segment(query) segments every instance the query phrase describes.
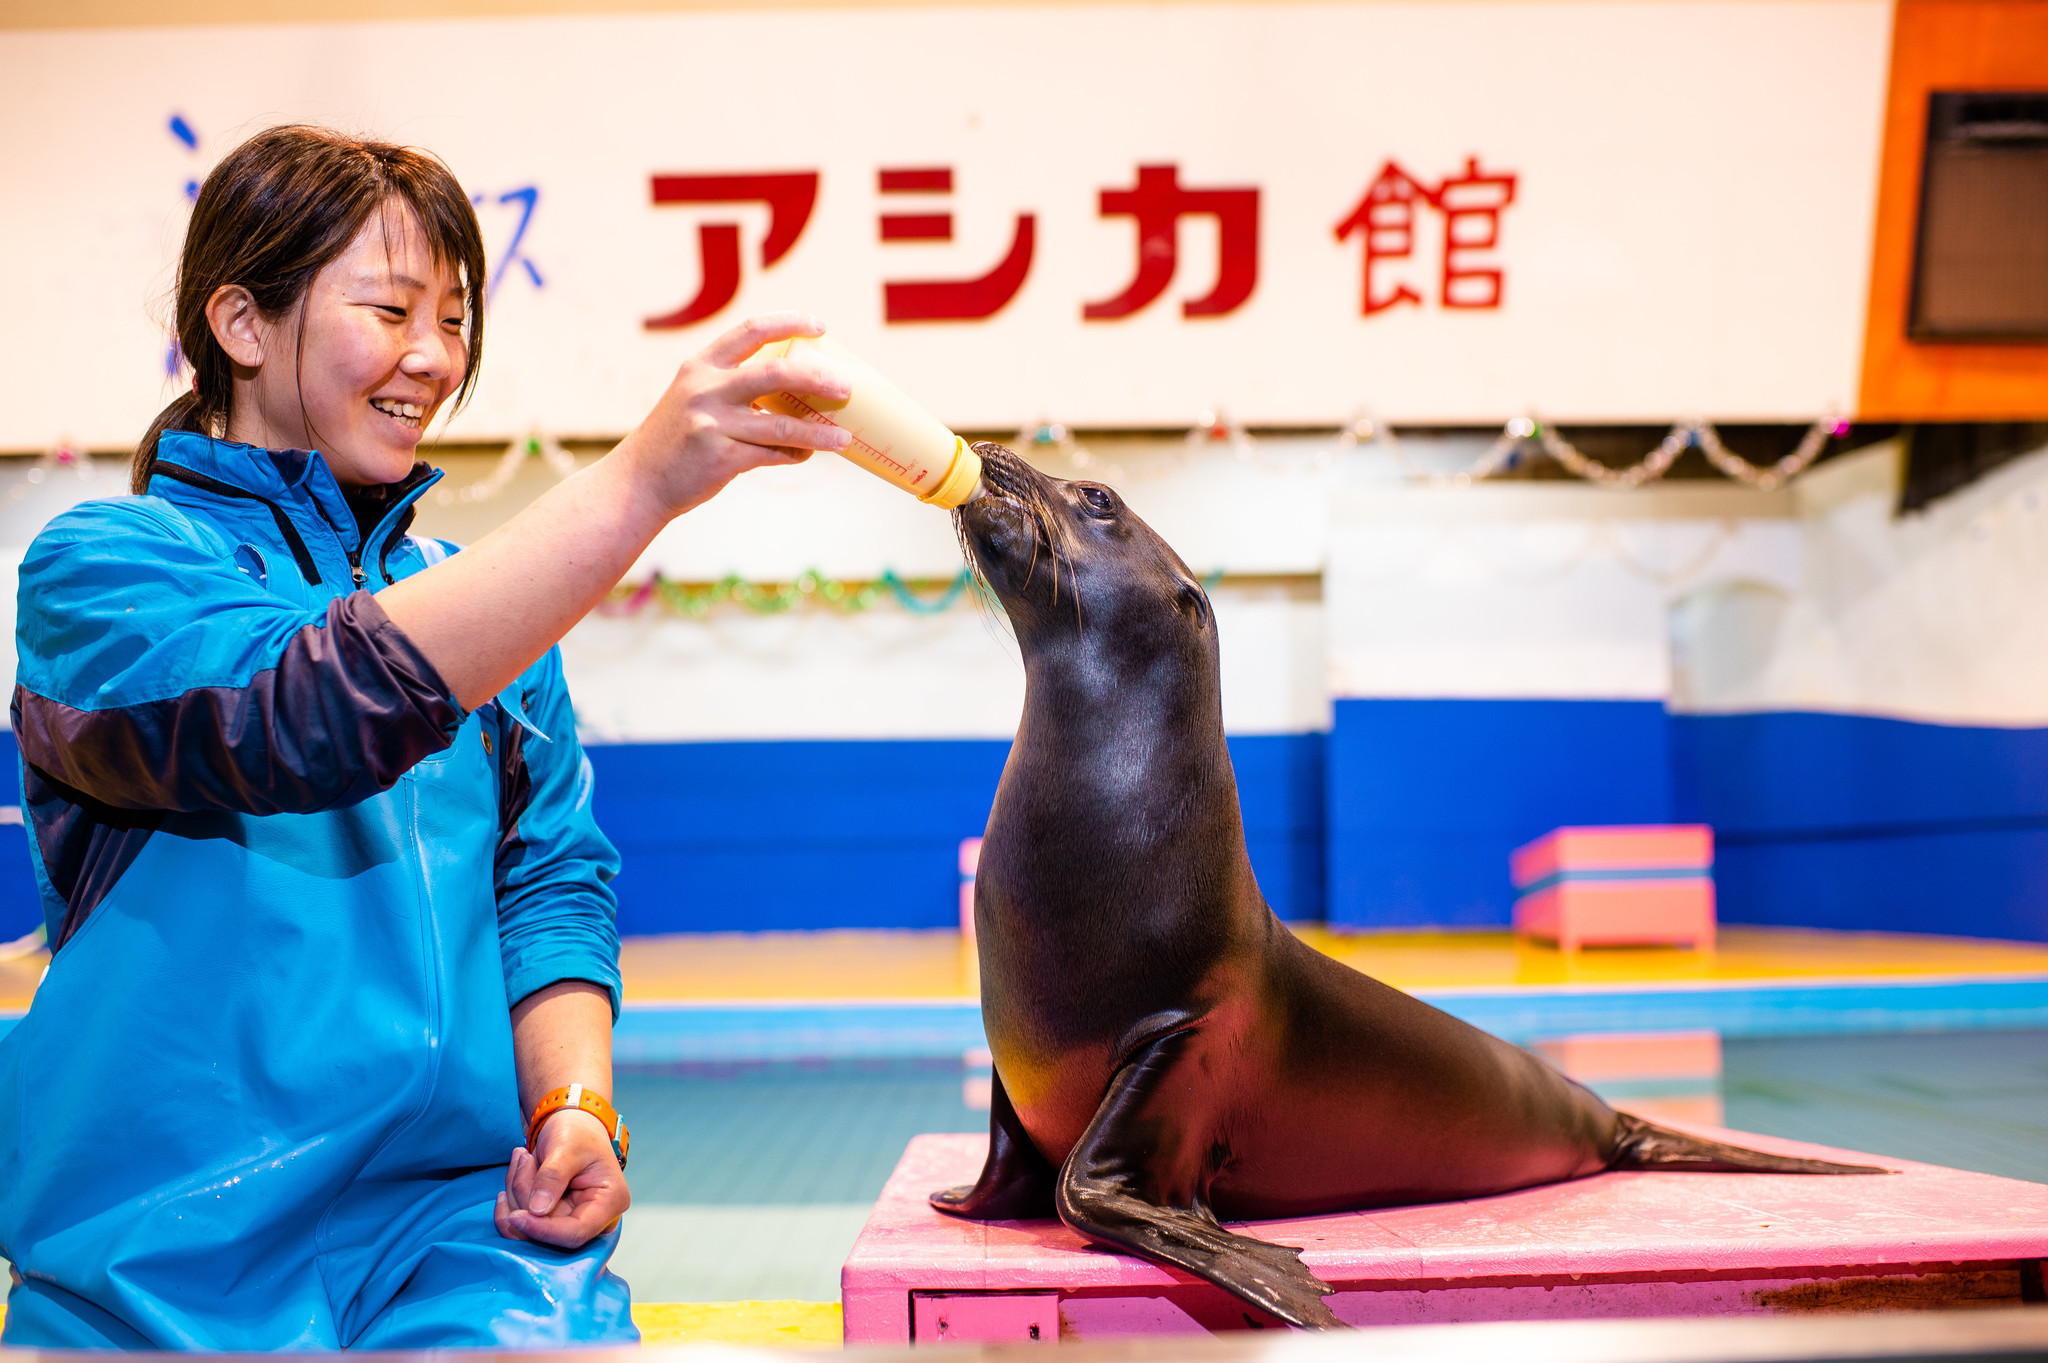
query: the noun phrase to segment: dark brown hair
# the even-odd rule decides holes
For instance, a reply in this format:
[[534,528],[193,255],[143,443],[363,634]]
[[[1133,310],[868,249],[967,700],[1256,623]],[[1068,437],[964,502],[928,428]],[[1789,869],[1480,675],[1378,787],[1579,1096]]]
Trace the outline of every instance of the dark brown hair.
[[213,168],[199,191],[182,249],[175,293],[175,331],[182,354],[194,373],[192,387],[163,409],[137,447],[130,472],[133,491],[146,491],[161,435],[170,429],[221,435],[228,421],[233,379],[231,361],[214,338],[205,312],[218,289],[234,284],[247,288],[264,317],[281,318],[303,300],[315,275],[344,251],[374,211],[400,204],[417,219],[437,264],[457,267],[465,293],[467,368],[455,398],[458,408],[474,390],[482,351],[485,256],[479,224],[469,199],[445,164],[429,152],[357,138],[316,126],[286,125],[265,130],[244,142]]

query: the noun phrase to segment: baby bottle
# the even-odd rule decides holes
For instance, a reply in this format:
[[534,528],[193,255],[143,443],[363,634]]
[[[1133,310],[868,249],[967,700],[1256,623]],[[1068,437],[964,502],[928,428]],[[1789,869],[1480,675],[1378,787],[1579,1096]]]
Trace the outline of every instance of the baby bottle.
[[950,431],[886,379],[838,345],[825,339],[794,338],[765,346],[758,354],[770,358],[814,355],[844,379],[852,393],[843,401],[829,401],[809,395],[774,393],[755,400],[760,408],[849,430],[853,442],[839,454],[929,504],[952,510],[980,491],[981,460],[962,438]]

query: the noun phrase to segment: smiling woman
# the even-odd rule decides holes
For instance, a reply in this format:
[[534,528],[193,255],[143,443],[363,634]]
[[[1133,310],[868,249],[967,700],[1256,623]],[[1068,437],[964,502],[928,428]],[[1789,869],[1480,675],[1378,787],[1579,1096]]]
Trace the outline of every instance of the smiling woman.
[[48,1102],[0,1105],[0,1253],[17,1268],[3,1339],[10,1346],[228,1349],[560,1346],[634,1339],[625,1284],[607,1268],[627,1205],[628,1127],[612,1106],[611,1030],[619,995],[612,847],[592,819],[591,782],[554,644],[618,579],[662,527],[746,470],[845,444],[841,430],[754,411],[754,399],[784,390],[843,400],[846,386],[816,363],[749,359],[765,344],[823,331],[805,317],[755,318],[686,362],[653,412],[617,449],[466,550],[409,534],[415,501],[441,475],[414,457],[426,426],[476,383],[486,279],[478,223],[451,171],[427,153],[300,126],[263,131],[225,157],[200,190],[181,260],[175,317],[193,385],[161,414],[136,451],[132,497],[85,503],[50,522],[21,563],[14,714],[31,842],[53,957],[27,1016],[0,1040],[0,1093],[55,1077]]
[[180,429],[266,447],[320,448],[343,486],[394,482],[409,473],[423,429],[447,399],[463,400],[473,388],[482,351],[485,252],[474,211],[445,165],[418,150],[354,140],[317,128],[287,127],[260,133],[225,160],[200,189],[180,262],[176,325],[181,351],[194,370],[192,388],[168,405],[138,446],[132,481],[135,492],[146,492],[162,432]]

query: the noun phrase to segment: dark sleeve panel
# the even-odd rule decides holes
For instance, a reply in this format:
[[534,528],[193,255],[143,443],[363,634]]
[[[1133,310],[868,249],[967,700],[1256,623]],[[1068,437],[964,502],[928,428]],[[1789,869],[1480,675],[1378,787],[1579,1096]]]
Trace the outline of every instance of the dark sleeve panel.
[[222,810],[248,814],[307,813],[354,803],[388,788],[418,760],[448,746],[464,715],[437,672],[367,591],[359,591],[329,603],[325,624],[308,624],[290,637],[274,666],[256,672],[245,685],[196,688],[161,700],[95,710],[72,708],[17,685],[12,721],[24,759],[56,780],[115,808],[180,811]]
[[508,719],[500,723],[500,840],[494,862],[500,938],[509,1005],[562,979],[597,983],[609,991],[616,1019],[621,995],[615,897],[610,884],[620,867],[618,854],[596,824],[590,807],[594,776],[577,738],[575,717],[556,650],[551,650],[520,679],[523,709],[551,739],[539,740]]

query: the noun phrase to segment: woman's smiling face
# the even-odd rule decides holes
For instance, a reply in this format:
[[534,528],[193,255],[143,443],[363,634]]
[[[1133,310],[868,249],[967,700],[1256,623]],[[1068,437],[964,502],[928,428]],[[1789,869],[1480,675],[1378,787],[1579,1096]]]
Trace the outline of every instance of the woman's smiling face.
[[344,487],[398,482],[411,470],[424,431],[444,402],[458,390],[467,366],[463,289],[451,263],[436,261],[423,231],[405,205],[393,201],[369,217],[344,252],[316,274],[299,309],[275,319],[252,319],[263,345],[259,364],[238,368],[237,396],[227,436],[269,448],[316,448]]

